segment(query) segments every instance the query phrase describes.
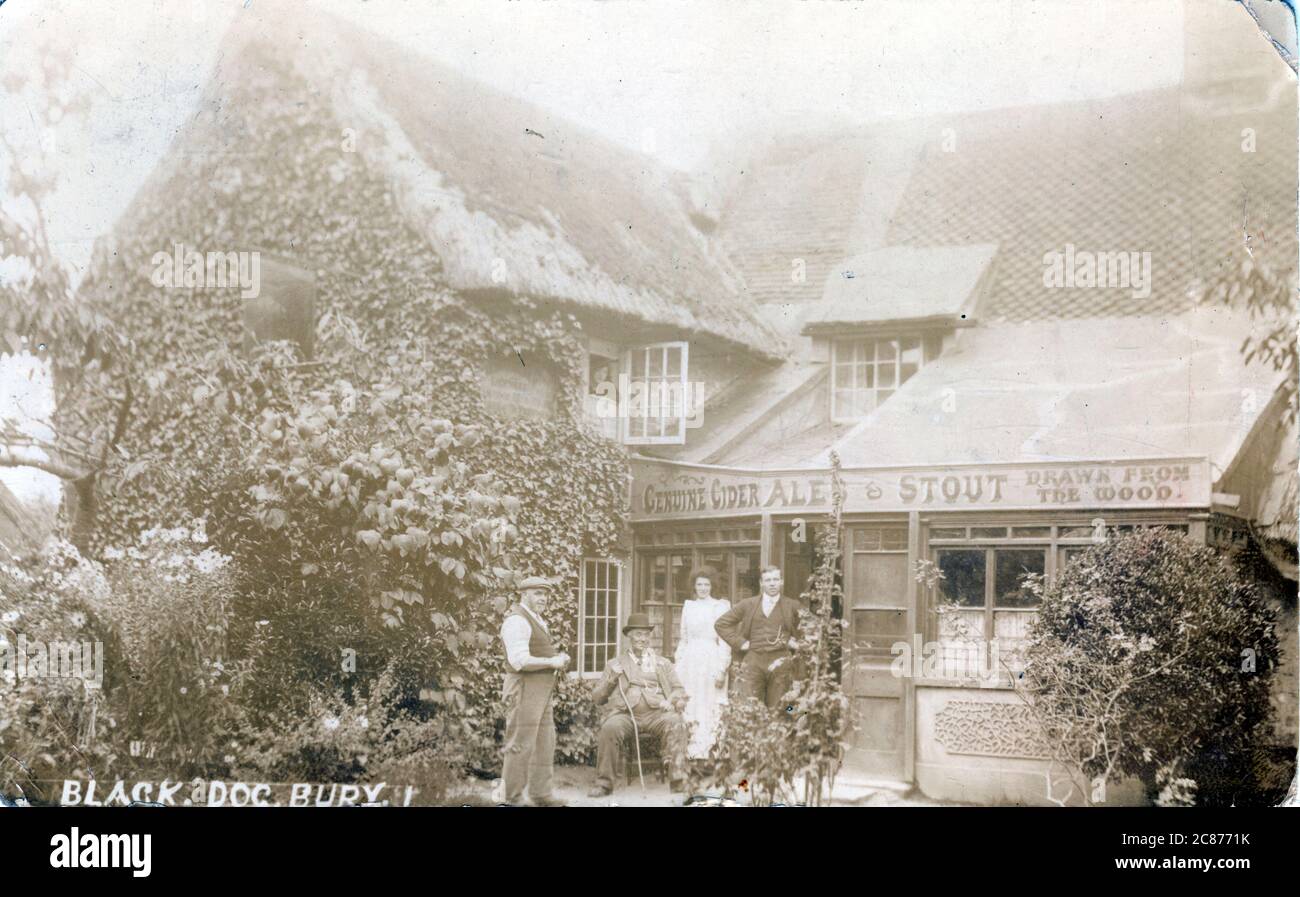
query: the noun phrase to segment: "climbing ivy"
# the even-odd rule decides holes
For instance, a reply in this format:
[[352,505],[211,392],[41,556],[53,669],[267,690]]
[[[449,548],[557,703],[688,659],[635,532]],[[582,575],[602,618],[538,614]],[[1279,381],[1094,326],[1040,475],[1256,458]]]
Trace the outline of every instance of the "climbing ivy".
[[[271,86],[287,73],[266,73],[206,110],[131,207],[113,239],[102,246],[83,290],[129,338],[135,371],[130,417],[103,478],[91,550],[126,544],[149,527],[202,518],[214,546],[236,560],[239,586],[231,644],[260,653],[248,694],[268,716],[294,703],[294,683],[330,681],[350,693],[397,659],[404,663],[404,699],[443,709],[456,734],[473,740],[479,762],[490,766],[498,724],[499,646],[495,634],[517,575],[541,572],[573,585],[582,556],[616,554],[626,514],[627,468],[621,449],[588,432],[577,414],[584,370],[583,333],[575,316],[522,296],[488,309],[447,286],[435,250],[404,216],[386,181],[341,145],[324,98],[305,92],[289,100]],[[152,259],[178,244],[196,252],[258,251],[288,258],[312,275],[316,290],[316,330],[312,357],[283,341],[250,348],[239,288],[167,287],[154,283]],[[486,364],[504,356],[557,371],[558,393],[554,416],[540,420],[499,420],[484,407],[479,386]],[[565,684],[556,716],[577,739],[561,751],[578,756],[590,747],[584,705],[576,686]],[[67,418],[107,414],[111,397],[87,395],[58,409]],[[557,636],[572,645],[577,631],[574,602],[558,602]],[[238,152],[184,152],[188,140],[205,147],[238,146]]]

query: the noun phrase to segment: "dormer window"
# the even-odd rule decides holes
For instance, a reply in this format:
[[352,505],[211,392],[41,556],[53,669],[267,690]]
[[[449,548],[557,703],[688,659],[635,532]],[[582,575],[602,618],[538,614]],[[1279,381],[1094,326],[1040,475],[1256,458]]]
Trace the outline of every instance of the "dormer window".
[[890,246],[848,258],[827,276],[820,304],[806,317],[802,334],[829,341],[831,357],[831,417],[834,422],[851,422],[869,416],[923,366],[937,358],[949,333],[974,325],[980,300],[991,284],[997,247],[994,243],[936,247]]
[[908,336],[837,339],[832,342],[832,419],[836,422],[854,421],[868,416],[926,363],[939,354],[939,337],[915,335]]

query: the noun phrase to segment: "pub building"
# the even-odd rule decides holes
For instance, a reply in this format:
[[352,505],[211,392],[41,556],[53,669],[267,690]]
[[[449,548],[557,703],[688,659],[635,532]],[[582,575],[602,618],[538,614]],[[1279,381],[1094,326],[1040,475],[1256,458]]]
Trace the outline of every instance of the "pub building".
[[[493,90],[323,13],[310,21],[255,8],[230,30],[197,114],[101,248],[142,291],[153,251],[202,243],[206,221],[230,221],[236,245],[261,245],[238,185],[299,202],[326,196],[338,207],[295,206],[285,220],[328,223],[264,260],[262,296],[244,312],[257,339],[293,339],[310,360],[313,319],[366,283],[328,250],[347,244],[402,246],[372,274],[405,290],[415,270],[435,270],[446,287],[487,308],[568,312],[585,333],[581,414],[596,434],[626,446],[631,472],[626,543],[611,556],[570,557],[578,628],[573,676],[598,678],[619,647],[621,624],[635,610],[650,614],[660,650],[672,654],[691,569],[710,564],[722,574],[718,595],[736,601],[756,593],[761,566],[780,566],[789,596],[800,595],[814,566],[813,531],[830,510],[830,451],[838,452],[846,485],[842,681],[851,699],[854,729],[842,778],[888,782],[957,801],[1046,803],[1043,759],[1018,698],[962,646],[996,639],[1008,662],[1036,608],[1018,583],[1026,571],[1053,576],[1074,552],[1127,527],[1168,526],[1229,550],[1252,541],[1271,559],[1286,655],[1276,690],[1278,743],[1296,745],[1296,437],[1276,371],[1242,360],[1242,340],[1267,326],[1239,307],[1197,301],[1197,287],[1250,259],[1295,277],[1296,118],[1284,65],[1249,26],[1230,34],[1199,26],[1196,6],[1188,9],[1185,78],[1179,86],[1100,99],[758,138],[728,153],[709,177],[677,173],[526,101]],[[478,374],[485,407],[500,417],[551,417],[563,395],[558,372],[533,358],[523,374],[510,356],[484,359]],[[941,642],[953,651],[941,675],[893,676],[893,646]],[[339,167],[339,192],[301,191],[282,157],[305,154]],[[198,182],[185,222],[159,231],[152,209]],[[921,560],[945,572],[939,589],[922,588],[914,573]],[[301,48],[287,64],[279,51],[290,38]],[[355,132],[355,151],[333,147]],[[328,228],[348,221],[346,242]]]
[[[735,601],[756,593],[763,565],[782,568],[787,596],[801,594],[815,565],[813,531],[830,513],[830,454],[839,453],[845,483],[841,615],[848,624],[840,674],[852,706],[853,726],[843,777],[913,788],[932,798],[980,803],[1047,804],[1047,760],[1028,711],[1008,681],[1036,601],[1020,584],[1026,572],[1053,577],[1072,556],[1115,533],[1159,525],[1231,552],[1253,540],[1268,557],[1285,661],[1275,687],[1277,745],[1294,751],[1296,732],[1295,425],[1287,423],[1281,375],[1268,365],[1243,360],[1242,343],[1268,325],[1239,306],[1203,301],[1204,286],[1242,260],[1242,197],[1250,198],[1254,261],[1294,278],[1295,107],[1270,89],[1286,77],[1281,61],[1235,41],[1239,66],[1211,71],[1192,63],[1179,87],[1080,103],[1013,109],[889,127],[878,133],[784,138],[749,158],[743,183],[726,201],[718,230],[764,320],[788,342],[783,363],[747,371],[721,395],[708,395],[681,440],[633,446],[631,499],[632,552],[626,609],[649,613],[660,649],[672,652],[692,569],[707,564],[720,571],[721,595]],[[1111,784],[1108,803],[1140,802],[1142,790],[1131,783]],[[929,561],[944,575],[932,588],[917,580],[918,564]],[[1191,34],[1188,54],[1211,49],[1222,36]],[[1244,127],[1255,129],[1256,152],[1241,151]],[[921,663],[928,642],[943,663]],[[948,133],[956,133],[959,152],[943,151]],[[1076,277],[1056,276],[1067,258]]]

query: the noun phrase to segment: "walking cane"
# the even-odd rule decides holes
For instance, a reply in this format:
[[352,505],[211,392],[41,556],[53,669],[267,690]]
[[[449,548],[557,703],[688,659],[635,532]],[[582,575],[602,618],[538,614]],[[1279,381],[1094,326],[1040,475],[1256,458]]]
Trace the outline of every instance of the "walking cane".
[[642,764],[641,753],[639,747],[639,731],[635,720],[635,716],[629,701],[624,691],[620,675],[618,682],[619,691],[629,712],[632,723],[634,735],[634,741],[638,771],[638,775],[643,796],[646,797],[646,790]]

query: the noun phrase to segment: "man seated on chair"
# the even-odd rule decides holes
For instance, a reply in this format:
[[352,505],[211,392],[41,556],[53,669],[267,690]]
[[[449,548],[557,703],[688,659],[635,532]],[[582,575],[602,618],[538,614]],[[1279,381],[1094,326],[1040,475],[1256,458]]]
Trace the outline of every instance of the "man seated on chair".
[[616,769],[623,744],[635,753],[637,746],[631,743],[637,735],[658,738],[670,782],[670,790],[675,793],[684,790],[687,732],[681,712],[687,704],[687,695],[670,661],[655,654],[650,645],[652,627],[645,613],[633,613],[622,630],[627,642],[619,656],[607,663],[603,677],[592,694],[596,706],[603,706],[607,715],[600,728],[597,741],[597,780],[588,796],[599,797],[612,793],[617,773]]

